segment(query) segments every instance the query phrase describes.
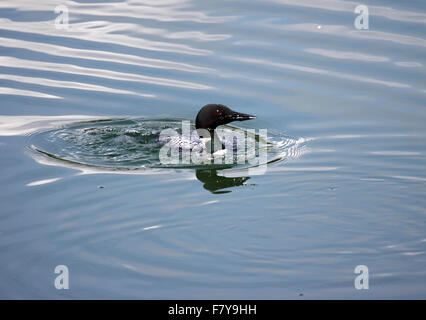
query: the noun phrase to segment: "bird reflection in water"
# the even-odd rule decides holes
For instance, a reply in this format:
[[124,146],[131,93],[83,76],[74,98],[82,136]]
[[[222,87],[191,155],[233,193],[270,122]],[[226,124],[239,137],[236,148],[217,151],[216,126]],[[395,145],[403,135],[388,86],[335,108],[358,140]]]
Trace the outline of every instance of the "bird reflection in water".
[[197,179],[203,183],[203,187],[211,192],[215,194],[228,193],[232,190],[222,190],[229,188],[239,186],[248,185],[244,183],[251,177],[226,177],[218,175],[216,169],[196,169],[196,175]]

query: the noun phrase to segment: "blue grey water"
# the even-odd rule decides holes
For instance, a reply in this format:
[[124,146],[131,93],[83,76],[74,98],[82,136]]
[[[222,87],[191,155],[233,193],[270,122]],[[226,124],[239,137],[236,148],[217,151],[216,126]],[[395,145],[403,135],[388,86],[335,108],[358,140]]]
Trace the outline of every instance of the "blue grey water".
[[[0,4],[0,299],[174,298],[317,299],[426,298],[426,3],[422,1],[348,1],[334,0],[198,1],[192,0],[66,1],[69,19],[68,29],[63,29],[66,17],[55,11],[58,1],[2,0]],[[244,128],[266,129],[303,140],[303,146],[283,161],[268,164],[266,173],[249,175],[222,170],[166,169],[120,172],[96,171],[35,156],[28,145],[32,134],[84,119],[156,117],[193,119],[201,106],[211,102],[225,104],[239,111],[257,115],[257,119],[244,123]],[[369,267],[369,289],[356,290],[354,269],[360,264]],[[69,289],[55,289],[55,266],[66,265],[69,271]],[[369,9],[368,29],[355,28],[355,6],[362,4]]]

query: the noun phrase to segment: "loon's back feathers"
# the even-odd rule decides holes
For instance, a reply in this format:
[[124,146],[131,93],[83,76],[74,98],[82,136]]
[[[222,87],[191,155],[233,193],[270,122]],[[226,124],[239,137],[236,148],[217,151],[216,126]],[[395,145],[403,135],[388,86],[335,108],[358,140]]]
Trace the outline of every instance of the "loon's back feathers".
[[186,136],[167,136],[160,142],[167,143],[169,147],[183,151],[202,152],[206,146],[204,142],[198,136],[197,134],[195,137],[193,133],[192,138],[190,138]]

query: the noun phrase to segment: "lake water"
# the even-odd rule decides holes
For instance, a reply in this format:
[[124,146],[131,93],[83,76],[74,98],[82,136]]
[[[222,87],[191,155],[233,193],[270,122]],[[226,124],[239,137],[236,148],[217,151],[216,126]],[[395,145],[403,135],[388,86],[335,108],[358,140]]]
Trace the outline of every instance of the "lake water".
[[[426,298],[426,3],[422,1],[320,1],[298,0],[236,1],[155,0],[139,1],[64,1],[69,17],[68,30],[55,9],[59,1],[2,0],[0,8],[0,298],[14,299],[159,298],[307,299],[322,298]],[[238,111],[257,115],[256,119],[236,125],[294,138],[299,144],[280,161],[268,164],[265,174],[249,174],[233,170],[158,169],[154,170],[101,171],[49,158],[30,149],[35,135],[77,122],[122,118],[173,118],[194,119],[200,107],[208,103],[223,103]],[[54,286],[58,264],[69,267],[69,290],[57,290]],[[355,267],[365,265],[369,272],[369,290],[355,289]],[[368,6],[368,29],[357,29],[355,7],[360,4]]]

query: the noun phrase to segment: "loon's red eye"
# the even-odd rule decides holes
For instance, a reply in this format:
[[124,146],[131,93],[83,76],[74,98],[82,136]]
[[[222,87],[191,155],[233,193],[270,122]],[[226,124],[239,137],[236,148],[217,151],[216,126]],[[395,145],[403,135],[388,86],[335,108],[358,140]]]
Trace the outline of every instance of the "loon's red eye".
[[216,111],[217,116],[220,116],[222,113],[222,111],[218,109]]

